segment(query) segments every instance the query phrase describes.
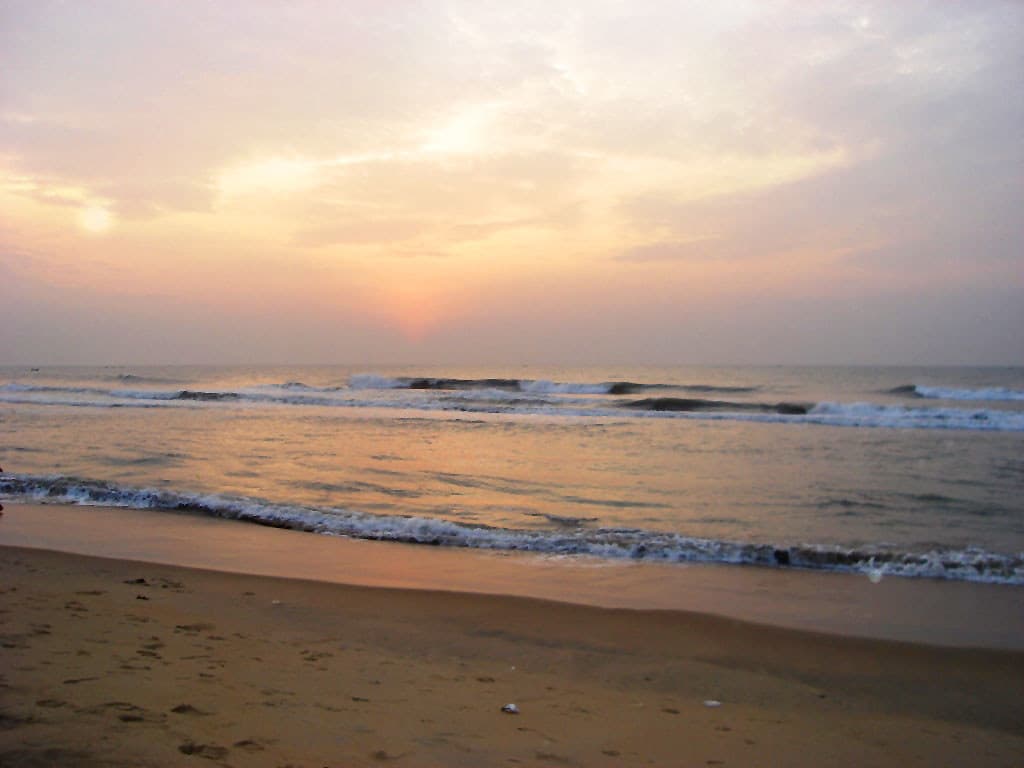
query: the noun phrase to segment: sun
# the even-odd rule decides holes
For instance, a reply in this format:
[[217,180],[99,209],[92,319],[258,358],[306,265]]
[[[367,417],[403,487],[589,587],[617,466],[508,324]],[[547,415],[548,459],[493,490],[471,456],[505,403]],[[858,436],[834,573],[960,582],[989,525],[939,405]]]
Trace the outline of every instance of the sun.
[[113,223],[113,215],[107,208],[99,205],[91,205],[80,210],[78,217],[78,222],[81,227],[88,232],[95,234],[100,234],[104,233],[110,229]]

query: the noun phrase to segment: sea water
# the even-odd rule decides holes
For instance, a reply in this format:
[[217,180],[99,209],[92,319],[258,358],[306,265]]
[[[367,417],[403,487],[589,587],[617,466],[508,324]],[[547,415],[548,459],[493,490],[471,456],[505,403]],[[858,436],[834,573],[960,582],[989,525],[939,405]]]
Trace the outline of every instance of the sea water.
[[638,368],[245,366],[241,367],[0,368],[0,498],[193,512],[322,534],[455,547],[525,551],[601,561],[706,562],[1024,584],[1024,368],[712,367]]

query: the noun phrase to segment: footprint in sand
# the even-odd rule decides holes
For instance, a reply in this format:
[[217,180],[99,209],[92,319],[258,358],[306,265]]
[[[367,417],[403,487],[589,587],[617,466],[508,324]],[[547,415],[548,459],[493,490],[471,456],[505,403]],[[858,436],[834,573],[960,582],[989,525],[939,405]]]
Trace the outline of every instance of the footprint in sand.
[[58,699],[44,699],[36,701],[36,706],[47,708],[57,708],[67,706],[69,703]]
[[163,723],[166,719],[165,715],[149,711],[129,702],[113,701],[78,711],[94,714],[102,714],[108,711],[116,712],[118,720],[127,723]]
[[310,650],[304,650],[300,653],[304,661],[309,662],[315,662],[327,658],[333,658],[333,653],[323,651],[319,652]]
[[99,680],[99,677],[91,676],[93,677],[73,678],[69,679],[65,679],[63,682],[64,685],[73,685],[91,681]]
[[370,757],[376,761],[391,761],[398,760],[406,755],[405,753],[393,755],[382,749],[371,753]]
[[175,633],[182,632],[188,634],[197,634],[200,632],[209,631],[215,629],[215,625],[208,623],[195,623],[191,624],[175,625]]
[[218,760],[222,759],[227,755],[229,750],[227,748],[213,744],[196,744],[193,742],[189,741],[182,744],[178,747],[179,752],[186,755],[193,755],[213,760]]
[[568,764],[571,762],[568,757],[558,754],[540,751],[536,751],[535,754],[535,758],[540,761],[561,764]]
[[179,715],[200,716],[208,716],[210,713],[199,709],[189,704],[183,703],[172,708],[170,711]]
[[231,746],[250,752],[264,751],[265,747],[257,741],[250,739],[245,739],[236,742]]
[[35,716],[31,714],[19,714],[0,712],[0,730],[13,730],[22,726],[39,722]]

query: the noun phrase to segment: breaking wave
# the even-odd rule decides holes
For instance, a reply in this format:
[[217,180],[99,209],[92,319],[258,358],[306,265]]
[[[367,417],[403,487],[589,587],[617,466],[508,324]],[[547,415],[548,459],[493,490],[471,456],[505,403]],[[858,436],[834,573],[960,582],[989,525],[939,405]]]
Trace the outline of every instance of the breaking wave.
[[974,388],[962,388],[909,384],[898,386],[885,391],[889,394],[920,398],[933,399],[972,401],[1024,401],[1024,390],[1019,390],[1002,387]]
[[[635,399],[620,396],[633,388],[707,392],[711,385],[638,384],[630,382],[608,382],[596,384],[504,379],[418,379],[386,378],[354,375],[348,385],[314,386],[297,381],[237,387],[231,390],[75,387],[10,382],[0,386],[0,403],[45,406],[120,408],[311,406],[338,408],[362,408],[485,414],[508,414],[573,418],[665,418],[744,421],[868,428],[1024,431],[1024,409],[932,406],[920,401],[914,406],[861,402],[772,402],[676,396],[673,392]],[[716,385],[714,392],[730,390]],[[748,388],[731,388],[744,393]]]
[[672,389],[701,393],[744,393],[756,391],[756,387],[697,384],[640,383],[631,381],[581,382],[560,382],[545,380],[498,378],[465,379],[455,378],[413,377],[385,377],[374,374],[359,374],[349,377],[349,387],[353,389],[408,389],[453,390],[493,389],[540,394],[616,395],[633,394],[649,390]]
[[893,428],[1003,431],[1024,431],[1024,412],[986,409],[942,408],[927,407],[911,408],[900,406],[890,406],[864,402],[849,403],[827,402],[818,404],[809,410],[806,419],[810,422],[835,426]]
[[180,379],[165,377],[142,376],[136,374],[126,373],[124,374],[117,374],[111,377],[112,380],[119,381],[124,383],[143,384],[174,384],[185,383]]
[[623,407],[652,411],[688,412],[711,411],[739,413],[744,412],[777,413],[784,415],[805,415],[812,406],[794,403],[744,403],[714,400],[689,398],[661,397],[650,398],[622,403]]
[[561,530],[545,531],[509,529],[412,516],[370,514],[345,508],[319,508],[270,503],[256,499],[127,487],[73,477],[55,476],[7,475],[0,478],[0,496],[25,500],[126,507],[140,509],[177,510],[306,532],[397,542],[495,550],[513,550],[539,553],[664,562],[738,564],[866,574],[873,579],[883,576],[919,577],[1019,585],[1024,584],[1024,554],[1004,555],[973,548],[908,551],[868,546],[853,548],[810,544],[752,543],[691,537],[676,533],[630,528],[574,529],[567,518],[557,521]]
[[978,401],[1024,401],[1024,391],[1000,387],[971,389],[915,385],[913,388],[919,397],[934,399]]
[[909,384],[905,385],[901,385],[882,391],[886,394],[897,395],[902,395],[912,397],[920,397],[920,396],[917,390],[917,386],[913,384]]

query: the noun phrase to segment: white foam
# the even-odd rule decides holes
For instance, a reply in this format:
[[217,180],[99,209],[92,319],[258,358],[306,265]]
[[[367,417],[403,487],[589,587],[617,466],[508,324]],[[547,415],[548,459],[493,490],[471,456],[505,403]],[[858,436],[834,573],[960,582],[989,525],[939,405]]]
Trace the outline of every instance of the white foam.
[[337,392],[346,388],[338,386],[325,386],[321,387],[310,385],[297,381],[289,381],[279,385],[270,384],[261,386],[266,389],[271,391],[278,390],[304,392],[327,393]]
[[407,386],[407,382],[397,378],[380,376],[375,374],[356,374],[349,377],[349,387],[352,389],[389,389],[402,388]]
[[519,385],[520,390],[527,393],[544,394],[609,394],[612,385],[608,383],[581,383],[559,382],[544,380],[520,380]]
[[816,405],[806,414],[718,410],[710,411],[663,411],[619,407],[615,399],[587,397],[608,384],[565,384],[547,381],[521,382],[527,388],[520,391],[481,386],[467,389],[407,389],[409,381],[366,374],[354,377],[349,387],[314,387],[296,382],[246,387],[233,391],[200,389],[197,395],[183,396],[183,389],[108,389],[30,385],[12,382],[0,386],[0,403],[89,407],[187,407],[198,408],[278,406],[309,406],[503,414],[573,418],[647,418],[827,425],[841,427],[999,431],[1024,431],[1024,410],[887,405],[867,402],[824,402]]
[[911,408],[862,402],[850,403],[826,402],[815,405],[804,418],[810,422],[838,426],[1002,431],[1024,431],[1024,412],[985,409],[935,408]]
[[112,390],[107,393],[110,397],[137,400],[174,400],[179,398],[182,390],[165,391],[149,390]]
[[779,548],[775,545],[688,537],[678,533],[629,528],[608,528],[549,531],[507,529],[413,516],[376,515],[345,508],[314,508],[218,495],[123,487],[107,483],[57,476],[8,476],[0,477],[0,496],[38,500],[147,509],[190,509],[214,516],[310,532],[367,539],[496,550],[517,550],[556,555],[581,555],[606,559],[638,559],[665,562],[700,562],[774,566],[784,564],[799,568],[878,575],[922,577],[1024,585],[1024,554],[1004,555],[973,548],[906,553],[884,546],[849,549],[835,546],[804,544]]
[[1024,391],[997,387],[990,388],[970,389],[915,385],[915,390],[918,395],[925,398],[953,400],[1001,401],[1024,401]]

